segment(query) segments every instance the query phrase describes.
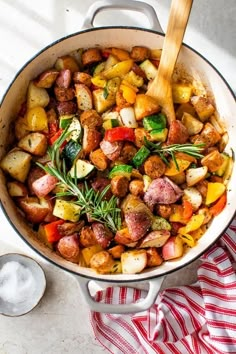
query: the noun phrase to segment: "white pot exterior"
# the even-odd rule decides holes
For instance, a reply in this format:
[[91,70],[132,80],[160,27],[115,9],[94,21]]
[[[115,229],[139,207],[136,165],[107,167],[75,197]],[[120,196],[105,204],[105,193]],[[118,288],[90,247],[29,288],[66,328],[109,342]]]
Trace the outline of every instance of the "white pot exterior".
[[[107,47],[112,46],[126,48],[130,49],[132,46],[141,45],[151,48],[161,48],[163,43],[163,36],[153,31],[131,28],[120,27],[112,28],[105,27],[96,29],[86,30],[60,40],[42,51],[34,58],[19,72],[10,86],[3,99],[0,111],[0,127],[1,135],[0,160],[5,153],[9,136],[11,122],[15,117],[20,105],[24,99],[29,81],[34,78],[44,70],[53,66],[57,58],[79,48],[93,47],[96,46]],[[1,173],[0,178],[1,185],[0,190],[0,197],[3,208],[10,222],[24,241],[44,257],[60,267],[79,275],[93,279],[97,279],[108,282],[128,282],[145,280],[161,276],[185,266],[200,256],[209,246],[213,244],[224,231],[234,216],[236,207],[236,189],[233,185],[233,181],[236,180],[236,170],[235,167],[228,188],[228,199],[227,206],[220,215],[215,218],[207,231],[195,247],[191,249],[180,259],[166,262],[159,267],[149,269],[141,274],[129,275],[125,274],[117,275],[98,275],[88,268],[84,268],[69,262],[60,257],[38,241],[36,237],[19,216],[10,197],[8,195],[5,185],[5,178]],[[179,65],[187,69],[188,73],[196,79],[203,81],[207,88],[214,96],[218,113],[225,123],[229,134],[229,140],[228,147],[236,151],[236,132],[234,118],[236,110],[236,103],[232,92],[220,75],[205,59],[188,47],[183,46],[178,60]]]

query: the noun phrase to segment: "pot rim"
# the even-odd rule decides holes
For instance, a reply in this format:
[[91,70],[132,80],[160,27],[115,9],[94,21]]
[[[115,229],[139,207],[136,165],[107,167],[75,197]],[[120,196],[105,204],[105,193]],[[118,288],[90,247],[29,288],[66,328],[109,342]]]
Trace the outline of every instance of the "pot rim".
[[[164,34],[158,31],[154,30],[131,26],[100,26],[102,27],[91,28],[83,30],[67,35],[56,40],[51,43],[39,51],[34,55],[17,71],[1,99],[0,106],[4,103],[5,98],[10,90],[13,84],[18,77],[30,63],[34,61],[38,56],[52,47],[57,44],[61,42],[70,38],[75,37],[83,33],[95,31],[102,31],[112,29],[118,29],[133,30],[152,33],[164,37]],[[18,230],[12,221],[9,217],[7,212],[3,204],[0,199],[0,205],[3,212],[8,221],[15,231],[20,237],[30,248],[47,261],[65,271],[69,272],[74,275],[88,279],[91,281],[106,281],[110,283],[121,283],[121,280],[111,279],[106,279],[106,275],[103,275],[102,278],[98,278],[95,274],[94,276],[85,274],[81,274],[62,265],[53,260],[40,251],[36,248],[28,241],[24,237]],[[148,272],[138,274],[138,281],[144,281],[161,277],[165,276],[181,269],[187,266],[203,255],[212,245],[216,243],[219,239],[225,232],[229,226],[236,215],[236,208],[232,217],[225,227],[222,233],[220,234],[202,251],[182,265],[176,266],[173,269],[169,270],[162,274],[154,275],[148,275]],[[235,101],[236,103],[236,96],[234,92],[231,87],[221,73],[215,67],[212,63],[196,50],[183,42],[183,46],[187,48],[193,52],[202,59],[210,66],[211,66],[225,84]],[[122,283],[133,283],[137,282],[137,279],[122,279]]]

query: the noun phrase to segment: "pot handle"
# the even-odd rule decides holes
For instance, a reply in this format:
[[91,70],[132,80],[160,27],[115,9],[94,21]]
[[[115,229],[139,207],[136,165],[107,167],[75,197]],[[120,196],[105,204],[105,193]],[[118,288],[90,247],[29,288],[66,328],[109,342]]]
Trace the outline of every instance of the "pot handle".
[[[154,279],[148,280],[149,286],[148,292],[146,297],[135,303],[127,304],[110,304],[100,303],[94,300],[94,299],[91,295],[89,288],[89,284],[90,280],[84,277],[76,276],[76,278],[79,283],[80,288],[87,303],[92,311],[104,313],[126,314],[131,313],[135,313],[147,310],[153,305],[160,290],[160,288],[165,277],[159,277]],[[117,286],[121,285],[121,283],[116,283],[116,287]]]
[[150,5],[141,1],[127,0],[102,0],[94,3],[89,7],[88,11],[83,24],[82,28],[86,29],[94,27],[93,23],[96,16],[102,10],[111,8],[116,9],[134,10],[145,14],[148,19],[150,24],[150,28],[163,33],[162,29],[154,8]]

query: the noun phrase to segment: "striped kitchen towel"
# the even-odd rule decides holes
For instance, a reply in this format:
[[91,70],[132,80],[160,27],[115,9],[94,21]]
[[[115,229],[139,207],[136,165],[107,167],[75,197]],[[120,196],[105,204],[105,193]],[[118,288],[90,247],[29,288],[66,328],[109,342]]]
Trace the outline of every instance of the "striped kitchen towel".
[[[236,353],[236,274],[235,270],[236,258],[236,219],[231,225],[218,243],[210,248],[201,258],[202,262],[198,270],[198,282],[192,285],[169,288],[160,293],[154,305],[147,311],[135,314],[120,315],[91,312],[91,322],[95,336],[99,341],[110,353],[117,354],[199,354],[213,354]],[[131,303],[146,296],[146,291],[123,287],[113,287],[96,293],[96,301],[117,304]]]

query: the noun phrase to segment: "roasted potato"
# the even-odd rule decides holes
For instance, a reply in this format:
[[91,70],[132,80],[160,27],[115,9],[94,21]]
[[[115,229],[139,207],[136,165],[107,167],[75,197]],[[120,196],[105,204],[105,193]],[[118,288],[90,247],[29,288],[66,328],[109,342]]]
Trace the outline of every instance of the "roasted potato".
[[15,179],[20,182],[25,182],[27,176],[30,169],[32,156],[28,153],[24,151],[18,149],[14,149],[10,151],[9,151],[2,160],[0,164],[0,167],[11,176]]

